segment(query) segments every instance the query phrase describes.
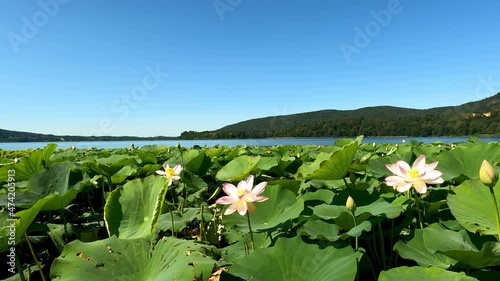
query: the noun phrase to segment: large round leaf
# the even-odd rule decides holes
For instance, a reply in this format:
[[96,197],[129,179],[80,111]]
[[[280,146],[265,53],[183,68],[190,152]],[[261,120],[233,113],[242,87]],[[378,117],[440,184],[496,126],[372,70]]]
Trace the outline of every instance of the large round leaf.
[[0,226],[0,252],[4,252],[12,246],[10,240],[9,241],[10,234],[15,233],[15,244],[17,244],[25,239],[25,233],[28,228],[35,219],[44,206],[59,196],[53,194],[49,194],[49,195],[37,201],[31,208],[17,212],[15,215],[15,219],[13,219],[11,213],[4,210],[0,211],[0,221],[2,221],[2,226]]
[[[28,183],[28,192],[16,192],[16,207],[23,207],[27,208],[31,207],[34,203],[50,194],[56,194],[50,203],[43,206],[41,210],[59,210],[65,208],[77,195],[80,192],[72,186],[82,179],[81,174],[74,176],[71,175],[71,168],[74,167],[74,163],[68,162],[59,162],[52,165],[32,175]],[[9,201],[6,194],[0,194],[0,206],[2,205],[7,206]]]
[[216,175],[216,178],[221,181],[236,181],[241,180],[248,176],[252,170],[257,164],[260,160],[260,156],[252,156],[242,155],[232,160],[226,165],[220,169]]
[[156,227],[167,187],[166,188],[167,180],[163,177],[152,175],[142,179],[133,180],[118,188],[111,192],[105,206],[104,215],[107,228],[110,235],[116,235],[122,239],[130,239],[144,237],[152,233]]
[[347,247],[339,249],[332,247],[320,247],[315,244],[309,244],[303,241],[300,236],[288,239],[284,238],[279,238],[273,247],[263,249],[259,249],[249,255],[236,260],[230,269],[229,273],[245,280],[261,281],[278,280],[295,281],[312,280],[317,281],[346,280],[353,281],[357,271],[357,259],[360,256],[351,247]]
[[457,263],[457,261],[445,255],[437,253],[428,249],[427,248],[424,241],[424,231],[426,230],[417,229],[414,236],[411,240],[407,242],[399,241],[394,245],[394,249],[399,253],[399,255],[405,259],[415,260],[419,265],[425,267],[432,266],[447,269],[451,267]]
[[467,143],[457,147],[450,151],[444,151],[437,156],[429,155],[429,161],[438,161],[439,163],[437,169],[443,173],[442,178],[445,180],[455,179],[463,175],[470,179],[478,179],[481,162],[485,159],[491,162],[493,162],[500,157],[500,143],[496,142],[487,143],[481,142],[476,143]]
[[[332,154],[328,160],[321,162],[318,169],[312,173],[307,175],[301,174],[307,179],[330,180],[336,180],[343,179],[349,170],[359,145],[359,141],[354,141],[348,145],[345,145],[342,149],[337,151]],[[298,169],[303,173],[307,171],[303,169]]]
[[481,251],[478,250],[471,240],[468,234],[465,230],[455,231],[445,229],[437,223],[425,228],[423,233],[425,246],[430,252],[443,254],[449,257],[475,268],[483,268],[500,265],[500,243],[490,241],[485,243]]
[[[497,235],[496,212],[492,194],[489,188],[484,185],[478,180],[465,181],[464,183],[453,189],[454,194],[449,194],[447,198],[449,208],[460,224],[473,233],[479,233],[483,235]],[[496,195],[496,200],[499,207],[500,205],[500,183],[493,188]]]
[[125,281],[152,281],[175,280],[182,281],[207,280],[216,261],[207,256],[211,250],[208,246],[204,246],[191,241],[169,238],[164,238],[158,242],[151,254],[149,238],[123,240],[114,236],[107,239],[88,243],[83,243],[77,240],[68,244],[61,255],[53,262],[50,273],[52,280],[81,280],[104,281],[116,280]]
[[379,281],[392,281],[401,280],[410,281],[433,280],[460,281],[472,281],[477,279],[468,276],[461,272],[460,273],[448,271],[443,269],[431,267],[430,268],[416,267],[407,267],[405,266],[391,269],[387,271],[382,271],[379,276]]

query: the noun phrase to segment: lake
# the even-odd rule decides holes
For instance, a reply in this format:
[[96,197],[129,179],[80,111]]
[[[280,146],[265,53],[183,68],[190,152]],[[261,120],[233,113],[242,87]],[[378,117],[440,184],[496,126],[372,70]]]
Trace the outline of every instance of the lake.
[[[157,145],[174,146],[178,143],[184,147],[192,147],[196,145],[203,146],[212,146],[216,145],[233,147],[239,145],[247,145],[251,146],[255,145],[262,146],[291,145],[332,145],[338,138],[280,138],[276,139],[236,139],[214,140],[152,140],[130,141],[101,141],[65,142],[52,142],[57,144],[59,148],[65,149],[74,146],[77,148],[89,148],[93,147],[100,148],[124,148],[131,147],[132,143],[136,147],[140,147],[148,145]],[[426,143],[432,143],[436,142],[447,143],[452,143],[467,142],[468,136],[462,137],[367,137],[362,140],[363,143],[400,143],[404,141],[408,142],[414,140]],[[29,149],[42,148],[46,146],[49,142],[15,142],[13,143],[0,143],[0,149],[5,150],[24,150]],[[500,137],[480,137],[484,142],[500,141]]]

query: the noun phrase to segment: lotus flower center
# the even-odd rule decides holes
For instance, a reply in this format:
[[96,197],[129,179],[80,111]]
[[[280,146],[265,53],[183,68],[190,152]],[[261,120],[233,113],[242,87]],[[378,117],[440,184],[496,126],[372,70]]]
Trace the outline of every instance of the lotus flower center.
[[407,173],[409,178],[412,179],[418,178],[420,174],[420,172],[418,170],[414,169],[410,169]]
[[239,189],[238,192],[238,196],[240,197],[246,193],[246,189]]
[[165,171],[168,176],[171,177],[175,175],[175,172],[173,168],[167,168],[169,169],[165,169],[167,170]]

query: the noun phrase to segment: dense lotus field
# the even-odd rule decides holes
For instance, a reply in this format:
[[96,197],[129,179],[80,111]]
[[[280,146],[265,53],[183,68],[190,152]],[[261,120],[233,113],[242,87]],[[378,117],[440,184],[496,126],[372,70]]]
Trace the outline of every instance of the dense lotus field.
[[175,147],[157,146],[132,147],[125,149],[58,149],[54,143],[42,149],[23,151],[0,151],[0,222],[1,278],[8,280],[83,280],[101,281],[122,280],[145,281],[162,280],[249,280],[272,281],[311,280],[315,281],[354,280],[500,280],[500,224],[498,206],[500,202],[500,185],[497,180],[500,160],[499,142],[486,143],[472,136],[468,142],[455,144],[426,144],[414,141],[400,144],[365,144],[360,137],[356,139],[340,139],[330,146]]

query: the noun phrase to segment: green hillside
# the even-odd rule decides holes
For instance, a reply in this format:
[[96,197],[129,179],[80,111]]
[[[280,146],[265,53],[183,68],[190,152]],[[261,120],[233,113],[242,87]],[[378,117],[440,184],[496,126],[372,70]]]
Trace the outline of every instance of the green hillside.
[[41,134],[28,132],[24,132],[8,130],[0,129],[0,142],[49,142],[72,141],[108,141],[131,140],[163,140],[178,139],[174,137],[166,137],[162,136],[154,137],[146,137],[124,136],[75,136],[63,135]]
[[151,137],[119,136],[67,136],[14,131],[0,129],[0,142],[22,142],[83,141],[142,140],[202,139],[260,138],[299,137],[350,137],[360,135],[371,136],[444,136],[483,135],[500,135],[500,92],[496,95],[479,101],[466,103],[458,106],[452,106],[433,108],[425,110],[387,106],[366,107],[354,110],[325,110],[296,114],[268,117],[249,120],[226,126],[218,130],[201,132],[189,131],[183,132],[180,137],[167,137],[163,136]]
[[467,103],[457,106],[438,107],[424,110],[386,106],[367,107],[354,110],[325,110],[296,114],[268,117],[249,120],[226,126],[218,130],[201,132],[187,131],[181,134],[182,139],[210,139],[243,138],[296,137],[338,137],[362,135],[369,136],[446,136],[469,135],[500,135],[500,92],[496,95],[479,101]]

